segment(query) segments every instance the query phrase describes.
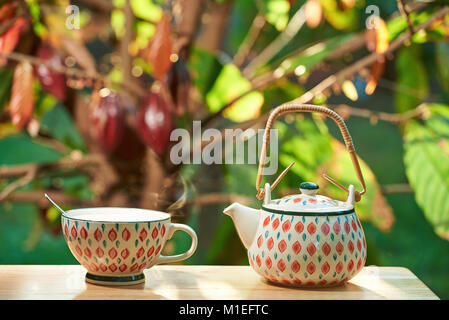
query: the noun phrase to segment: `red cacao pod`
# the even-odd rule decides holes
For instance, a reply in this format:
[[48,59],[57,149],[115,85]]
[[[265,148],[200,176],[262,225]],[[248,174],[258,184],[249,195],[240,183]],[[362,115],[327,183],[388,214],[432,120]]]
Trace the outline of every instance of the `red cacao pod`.
[[[56,97],[60,102],[65,100],[67,91],[66,78],[64,74],[51,69],[45,65],[39,65],[35,67],[35,72],[44,92],[48,93]],[[57,67],[63,67],[63,59],[57,52],[54,48],[46,44],[42,44],[37,51],[37,57]]]
[[141,139],[159,155],[162,155],[165,151],[169,143],[171,131],[173,127],[173,124],[170,112],[166,103],[159,94],[152,92],[145,97],[142,105],[137,114],[137,128]]
[[124,113],[120,106],[120,100],[118,94],[108,89],[102,89],[97,97],[93,96],[93,102],[90,107],[89,113],[90,129],[91,136],[98,144],[102,150],[108,154],[113,152],[120,143],[123,137],[125,118]]

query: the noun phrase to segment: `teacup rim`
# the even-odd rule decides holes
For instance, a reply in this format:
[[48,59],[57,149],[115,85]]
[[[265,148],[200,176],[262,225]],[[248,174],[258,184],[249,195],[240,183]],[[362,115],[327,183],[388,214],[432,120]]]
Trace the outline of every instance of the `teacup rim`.
[[[115,223],[124,224],[139,223],[158,222],[168,220],[172,219],[171,218],[170,214],[162,211],[156,210],[147,209],[130,207],[88,207],[86,208],[78,208],[65,211],[65,213],[62,213],[62,217],[72,220],[83,221],[91,223]],[[83,219],[66,215],[78,211],[91,210],[95,209],[121,209],[141,211],[147,212],[151,212],[161,214],[166,217],[159,219],[144,219],[136,221],[121,221],[103,220],[99,220]]]

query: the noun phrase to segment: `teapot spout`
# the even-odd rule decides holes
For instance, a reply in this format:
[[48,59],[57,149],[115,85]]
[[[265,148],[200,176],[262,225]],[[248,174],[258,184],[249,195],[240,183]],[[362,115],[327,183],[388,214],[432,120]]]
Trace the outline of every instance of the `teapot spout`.
[[238,203],[234,203],[226,208],[225,208],[223,212],[232,218],[238,234],[242,242],[246,249],[250,247],[256,235],[256,233],[259,222],[260,215],[258,210],[242,205]]

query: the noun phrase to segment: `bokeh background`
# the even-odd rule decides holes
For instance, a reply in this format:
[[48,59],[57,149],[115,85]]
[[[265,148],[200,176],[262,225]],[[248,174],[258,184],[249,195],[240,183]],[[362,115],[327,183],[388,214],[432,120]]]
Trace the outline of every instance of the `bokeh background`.
[[[270,109],[287,102],[312,103],[328,106],[343,116],[352,135],[367,183],[367,194],[357,206],[367,238],[368,248],[367,265],[407,267],[441,298],[449,298],[449,34],[449,10],[446,1],[281,0],[116,0],[52,1],[0,1],[0,264],[77,264],[66,245],[60,229],[60,215],[42,196],[46,191],[66,209],[96,206],[140,207],[171,212],[174,221],[190,224],[198,233],[199,245],[196,253],[185,264],[248,264],[245,251],[229,218],[221,213],[234,200],[258,208],[255,187],[257,164],[173,164],[170,160],[170,132],[177,127],[192,131],[192,120],[202,120],[202,128],[263,129]],[[321,177],[324,172],[347,185],[351,183],[360,188],[335,123],[316,115],[288,115],[275,123],[279,133],[279,173],[292,161],[296,163],[274,192],[276,197],[296,192],[301,181],[317,181],[321,193],[339,199],[346,198],[344,193]],[[166,254],[185,250],[190,244],[187,237],[177,234],[164,250]],[[205,139],[202,146],[214,143],[224,148],[221,140]]]

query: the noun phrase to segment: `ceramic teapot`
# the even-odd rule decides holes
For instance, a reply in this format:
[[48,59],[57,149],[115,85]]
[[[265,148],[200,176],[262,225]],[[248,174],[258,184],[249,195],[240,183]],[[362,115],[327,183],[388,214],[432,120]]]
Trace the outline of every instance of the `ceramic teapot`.
[[[269,281],[294,286],[332,286],[342,284],[356,275],[364,266],[367,252],[365,236],[360,222],[355,211],[355,202],[359,201],[366,190],[364,179],[362,175],[351,137],[343,120],[336,112],[324,107],[305,104],[287,104],[274,109],[267,122],[259,164],[259,169],[256,184],[258,200],[264,200],[260,210],[254,209],[235,203],[225,209],[224,213],[231,216],[241,240],[248,251],[249,263],[256,272]],[[286,196],[281,199],[271,199],[271,192],[290,168],[293,163],[280,175],[272,185],[266,183],[264,188],[260,188],[270,131],[274,120],[281,115],[289,112],[320,112],[334,120],[342,133],[348,151],[351,157],[355,170],[363,188],[361,192],[355,190],[353,184],[346,188],[329,176],[322,176],[347,192],[347,199],[343,201],[335,200],[318,194],[319,185],[309,182],[299,184],[300,194]]]

